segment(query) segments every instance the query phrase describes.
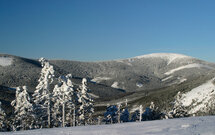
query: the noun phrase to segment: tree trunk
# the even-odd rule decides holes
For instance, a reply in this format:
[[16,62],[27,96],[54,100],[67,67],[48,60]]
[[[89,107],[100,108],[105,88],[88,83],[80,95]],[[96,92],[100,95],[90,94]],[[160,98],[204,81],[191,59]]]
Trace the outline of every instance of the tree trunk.
[[63,113],[62,116],[62,127],[65,127],[65,102],[63,100],[62,113]]
[[75,106],[74,104],[73,115],[73,126],[76,126],[75,122],[76,124],[76,119],[75,116],[76,118],[75,111]]
[[48,128],[52,127],[51,126],[51,119],[50,106],[50,100],[48,98],[48,105],[47,109],[48,119]]
[[141,104],[139,109],[140,115],[139,120],[141,123],[142,119],[142,115],[143,111],[142,110],[143,108]]

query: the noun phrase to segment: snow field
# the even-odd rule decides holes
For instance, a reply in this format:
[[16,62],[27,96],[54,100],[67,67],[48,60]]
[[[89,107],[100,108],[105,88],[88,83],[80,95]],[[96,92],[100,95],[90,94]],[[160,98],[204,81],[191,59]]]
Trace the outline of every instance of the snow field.
[[168,65],[174,61],[174,60],[178,59],[191,58],[191,57],[180,54],[168,53],[155,53],[151,54],[145,55],[135,57],[133,57],[138,59],[147,58],[160,58],[166,60],[167,60],[167,65]]
[[99,83],[104,80],[110,80],[112,78],[106,77],[97,77],[91,80],[93,82]]
[[13,59],[8,57],[0,57],[0,66],[8,66],[12,64]]
[[118,87],[119,83],[118,82],[114,82],[111,86],[113,88],[119,88],[119,85]]
[[215,68],[206,65],[194,63],[192,64],[190,64],[176,68],[169,71],[163,74],[168,75],[170,75],[176,72],[184,69],[193,68],[202,68],[213,69]]
[[0,135],[201,135],[214,135],[215,131],[215,116],[206,116],[204,117],[196,117],[184,118],[176,119],[160,120],[154,121],[136,122],[132,122],[119,124],[105,125],[83,126],[75,127],[59,128],[45,129],[41,129],[24,131],[14,132],[0,133]]

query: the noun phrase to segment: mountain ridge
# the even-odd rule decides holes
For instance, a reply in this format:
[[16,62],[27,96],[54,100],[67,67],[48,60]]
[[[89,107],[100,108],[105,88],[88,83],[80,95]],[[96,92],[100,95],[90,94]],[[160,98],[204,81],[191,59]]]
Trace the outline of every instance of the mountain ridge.
[[[146,105],[153,100],[157,103],[160,108],[165,108],[165,102],[171,102],[178,91],[188,91],[203,84],[206,81],[212,79],[215,75],[215,63],[211,63],[188,56],[180,54],[170,53],[156,53],[120,60],[116,60],[97,62],[85,62],[65,60],[49,60],[54,67],[57,78],[60,75],[64,75],[71,73],[73,77],[73,82],[80,83],[82,78],[87,78],[89,87],[96,98],[96,105],[103,106],[108,103],[114,104],[120,100],[127,98],[131,105],[130,107],[140,104]],[[41,64],[35,59],[24,58],[22,57],[4,54],[0,54],[0,60],[9,57],[13,60],[11,64],[6,66],[2,66],[0,61],[0,85],[6,87],[13,88],[18,86],[27,85],[32,93],[34,90],[41,71]],[[0,96],[0,101],[6,98],[2,96]],[[10,94],[9,100],[15,94]],[[163,98],[159,96],[163,94]]]

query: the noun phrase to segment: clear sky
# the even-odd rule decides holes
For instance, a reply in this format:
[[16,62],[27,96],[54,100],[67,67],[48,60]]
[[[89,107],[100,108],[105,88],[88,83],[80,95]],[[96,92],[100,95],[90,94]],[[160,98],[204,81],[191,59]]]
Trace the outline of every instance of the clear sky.
[[199,58],[208,61],[215,62],[215,0],[0,0],[0,53],[6,53],[31,58],[45,57],[51,59],[62,59],[88,61],[106,60],[127,58],[152,53],[168,52],[175,53],[179,53]]

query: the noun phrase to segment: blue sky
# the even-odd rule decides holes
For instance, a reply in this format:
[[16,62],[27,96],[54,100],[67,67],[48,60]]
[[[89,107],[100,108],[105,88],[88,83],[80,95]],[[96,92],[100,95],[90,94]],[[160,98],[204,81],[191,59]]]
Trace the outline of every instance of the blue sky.
[[106,60],[127,58],[152,53],[168,52],[175,53],[180,53],[199,58],[208,61],[215,62],[215,1],[213,0],[0,0],[0,53],[6,53],[31,58],[45,57],[51,59],[62,59],[88,61]]

